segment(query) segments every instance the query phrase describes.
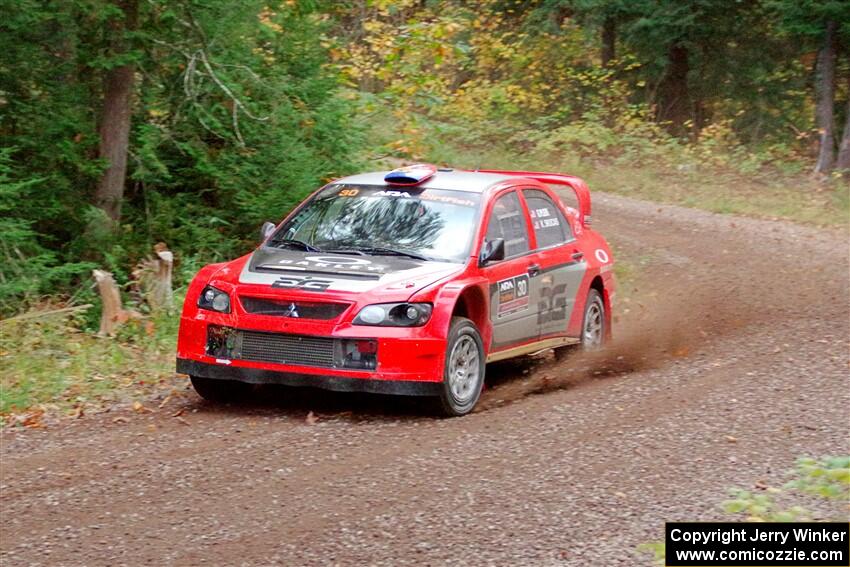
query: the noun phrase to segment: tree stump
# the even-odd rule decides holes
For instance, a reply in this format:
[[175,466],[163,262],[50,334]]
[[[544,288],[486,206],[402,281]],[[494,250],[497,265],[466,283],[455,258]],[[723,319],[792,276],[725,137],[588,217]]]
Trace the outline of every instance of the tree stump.
[[113,335],[118,327],[132,317],[138,317],[137,313],[123,309],[120,291],[111,273],[98,269],[94,269],[93,274],[96,281],[102,302],[102,312],[99,333],[100,335],[109,336]]
[[138,283],[140,293],[149,306],[152,312],[167,311],[171,309],[173,300],[172,277],[174,256],[172,252],[168,250],[165,244],[160,242],[154,246],[155,258],[149,257],[138,264],[133,271],[133,277]]

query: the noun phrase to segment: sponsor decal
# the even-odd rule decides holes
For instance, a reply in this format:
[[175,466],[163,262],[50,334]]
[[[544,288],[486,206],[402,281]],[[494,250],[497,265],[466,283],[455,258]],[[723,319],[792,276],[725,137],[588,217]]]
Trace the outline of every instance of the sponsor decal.
[[298,270],[302,270],[327,268],[341,270],[373,272],[384,272],[388,266],[373,263],[368,260],[361,258],[338,256],[308,256],[300,260],[288,259],[279,260],[277,264],[286,266],[291,269]]
[[[279,277],[272,285],[273,288],[293,289],[294,288],[309,291],[325,291],[334,282],[331,280],[315,279],[307,277],[306,278],[294,277]],[[293,316],[298,317],[297,312],[292,304],[292,308],[289,316]]]
[[407,191],[399,190],[375,189],[368,187],[364,188],[346,188],[338,191],[337,196],[347,198],[359,197],[364,198],[389,198],[418,199],[422,201],[427,201],[436,202],[466,207],[477,207],[477,201],[449,195],[436,194],[431,191],[424,191],[413,194]]
[[595,256],[599,262],[604,263],[602,264],[608,263],[610,259],[608,255],[605,251],[601,249],[597,249],[595,252]]
[[420,200],[429,201],[440,202],[455,205],[469,207],[476,207],[476,202],[472,200],[458,198],[451,196],[437,195],[426,192],[419,195]]
[[392,190],[383,190],[381,191],[377,191],[372,194],[372,196],[379,197],[409,198],[412,196],[408,192]]
[[497,282],[498,304],[497,317],[503,317],[529,308],[529,278],[526,274]]
[[552,286],[545,286],[541,288],[541,298],[538,304],[538,323],[543,324],[554,321],[565,320],[567,315],[566,307],[567,303],[566,295],[567,287],[565,283]]

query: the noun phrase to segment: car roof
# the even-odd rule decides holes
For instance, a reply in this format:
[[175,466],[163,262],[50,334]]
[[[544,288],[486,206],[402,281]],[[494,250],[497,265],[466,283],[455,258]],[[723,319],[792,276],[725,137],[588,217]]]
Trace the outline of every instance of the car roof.
[[482,193],[499,182],[514,178],[509,175],[461,170],[438,170],[434,175],[425,181],[415,186],[402,186],[389,184],[384,181],[384,177],[390,171],[383,171],[357,174],[336,180],[334,183],[339,184],[382,186],[399,189],[409,189],[413,187],[420,189],[435,189]]

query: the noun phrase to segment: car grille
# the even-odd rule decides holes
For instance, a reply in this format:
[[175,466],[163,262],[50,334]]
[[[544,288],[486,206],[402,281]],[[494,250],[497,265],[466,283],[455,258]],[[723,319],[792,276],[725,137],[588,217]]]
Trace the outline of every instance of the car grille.
[[320,367],[334,367],[335,340],[331,338],[250,331],[237,331],[238,337],[236,341],[237,349],[236,358],[253,361]]
[[240,300],[247,313],[317,320],[329,320],[337,318],[348,308],[350,304],[340,303],[293,301],[282,299],[272,299],[244,296],[240,296]]

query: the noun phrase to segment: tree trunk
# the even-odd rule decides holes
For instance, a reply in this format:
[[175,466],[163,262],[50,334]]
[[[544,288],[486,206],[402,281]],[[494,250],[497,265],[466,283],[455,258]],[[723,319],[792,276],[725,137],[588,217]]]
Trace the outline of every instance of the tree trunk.
[[670,129],[673,134],[682,135],[686,133],[685,124],[690,118],[691,104],[688,86],[689,56],[687,48],[678,42],[671,45],[668,51],[668,59],[667,68],[658,89],[656,112],[656,117],[658,121],[670,123]]
[[817,94],[816,111],[816,118],[819,137],[819,153],[814,172],[824,174],[829,173],[833,168],[835,156],[834,151],[833,123],[834,119],[835,64],[836,54],[836,21],[829,21],[825,24],[823,44],[818,53],[816,68],[816,90]]
[[[836,164],[836,168],[842,171],[844,176],[850,178],[850,88],[848,88],[848,97],[845,120],[845,124],[839,148]],[[848,87],[850,87],[850,75],[848,75]]]
[[602,45],[601,52],[602,67],[608,67],[612,61],[616,58],[616,41],[617,31],[615,18],[611,16],[607,16],[602,24],[601,34]]
[[[125,181],[130,128],[131,124],[132,98],[134,83],[135,65],[128,63],[107,70],[104,79],[104,97],[99,129],[99,157],[107,163],[107,167],[98,183],[95,198],[95,205],[104,210],[111,220],[119,221]],[[118,5],[123,14],[123,18],[113,19],[109,24],[110,41],[113,56],[126,55],[129,50],[125,36],[126,32],[136,30],[138,15],[138,0],[119,0]]]

